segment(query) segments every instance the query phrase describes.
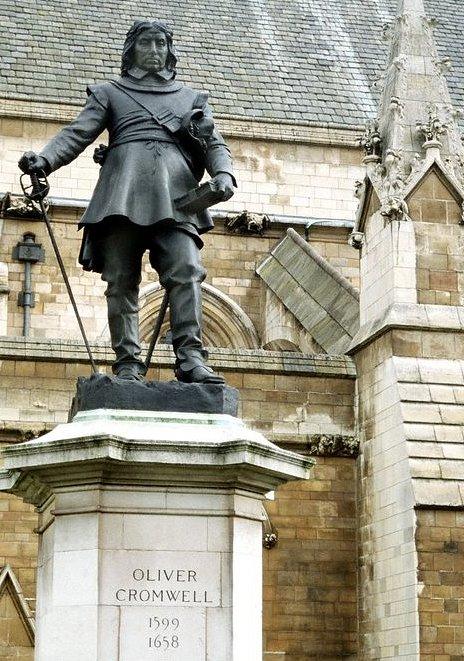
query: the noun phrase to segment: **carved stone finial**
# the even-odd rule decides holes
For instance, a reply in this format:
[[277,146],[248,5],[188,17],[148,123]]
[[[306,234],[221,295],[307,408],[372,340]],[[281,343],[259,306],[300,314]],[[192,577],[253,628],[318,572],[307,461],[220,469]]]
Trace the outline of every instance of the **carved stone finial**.
[[267,549],[271,549],[275,547],[277,545],[278,541],[278,537],[276,533],[272,532],[273,533],[268,533],[264,534],[263,539],[263,547]]
[[440,23],[438,19],[434,17],[424,17],[424,21],[428,27],[432,30],[434,30]]
[[403,118],[404,114],[404,105],[399,98],[400,97],[392,96],[390,100],[390,104],[389,108],[392,113],[397,113],[400,118]]
[[382,202],[380,211],[381,215],[391,220],[405,220],[408,213],[408,208],[403,195],[405,180],[404,175],[401,169],[401,155],[399,152],[389,149],[386,154],[384,164],[383,189]]
[[366,125],[365,134],[360,138],[359,143],[365,152],[365,159],[374,160],[380,160],[382,149],[382,139],[379,130],[379,126],[377,120],[370,120]]
[[464,154],[456,152],[451,156],[446,157],[443,161],[450,174],[454,176],[458,181],[461,187],[464,188]]
[[407,59],[406,55],[402,54],[395,58],[393,61],[394,66],[399,70],[401,70],[405,69]]
[[385,74],[381,74],[375,79],[374,79],[370,85],[370,89],[374,92],[380,91],[384,88],[385,84],[385,80],[386,78]]
[[453,63],[451,57],[447,56],[445,57],[434,60],[434,63],[437,69],[437,71],[441,74],[445,74],[452,70]]
[[420,171],[423,166],[424,160],[422,156],[417,152],[415,152],[413,158],[411,162],[411,174]]
[[384,164],[385,173],[385,180],[386,188],[388,193],[394,195],[401,189],[404,184],[404,180],[401,174],[400,168],[401,158],[401,153],[390,148],[386,153]]
[[334,434],[315,434],[308,437],[308,452],[310,455],[325,456],[352,457],[357,457],[359,453],[359,442],[357,438],[353,436],[346,436]]
[[400,197],[388,197],[383,203],[380,210],[381,215],[385,217],[392,221],[402,221],[407,219],[408,211],[408,207],[406,201]]
[[[8,192],[0,200],[0,216],[9,217],[13,217],[33,219],[41,219],[42,217],[40,210],[29,200],[26,197],[12,194]],[[45,207],[48,211],[49,205],[47,200],[44,201]]]
[[449,126],[439,118],[436,107],[429,106],[428,110],[429,116],[427,122],[416,122],[416,132],[424,137],[424,142],[423,147],[426,148],[430,146],[436,147],[441,145],[439,137],[447,132]]
[[242,213],[229,219],[225,222],[225,226],[228,231],[232,233],[247,235],[254,235],[263,236],[265,230],[270,227],[270,218],[265,214],[252,213],[245,210]]
[[385,23],[382,27],[382,40],[388,42],[391,40],[393,34],[394,26],[392,22],[388,23]]

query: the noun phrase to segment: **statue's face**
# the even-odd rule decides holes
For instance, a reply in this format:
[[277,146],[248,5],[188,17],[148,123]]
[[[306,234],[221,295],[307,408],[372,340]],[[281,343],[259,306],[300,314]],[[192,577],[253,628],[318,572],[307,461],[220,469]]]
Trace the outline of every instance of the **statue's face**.
[[165,68],[166,62],[169,52],[168,47],[167,38],[164,32],[149,29],[142,32],[136,39],[134,49],[134,57],[133,64],[149,72],[158,72]]

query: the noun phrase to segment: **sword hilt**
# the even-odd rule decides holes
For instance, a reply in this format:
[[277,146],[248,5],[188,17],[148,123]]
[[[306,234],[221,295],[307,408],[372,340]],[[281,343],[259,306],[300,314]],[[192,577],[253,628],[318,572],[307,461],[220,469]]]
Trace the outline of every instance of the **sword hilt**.
[[49,192],[50,188],[47,178],[43,170],[29,173],[31,183],[28,186],[25,181],[26,174],[22,174],[20,178],[21,187],[26,198],[32,202],[39,202],[43,200]]

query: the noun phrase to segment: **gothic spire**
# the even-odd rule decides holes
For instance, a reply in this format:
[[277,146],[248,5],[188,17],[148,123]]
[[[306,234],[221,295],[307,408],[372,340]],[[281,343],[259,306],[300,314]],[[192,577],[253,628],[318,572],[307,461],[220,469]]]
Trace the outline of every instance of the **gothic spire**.
[[457,122],[457,114],[453,107],[444,73],[450,68],[450,58],[440,59],[433,34],[434,21],[426,16],[423,0],[399,0],[399,12],[392,24],[384,27],[384,38],[390,40],[390,51],[385,74],[378,83],[382,90],[377,119],[371,122],[361,143],[364,147],[367,155],[365,160],[371,180],[377,190],[385,216],[401,219],[407,210],[404,193],[411,182],[434,161],[447,170],[451,179],[462,187],[464,182],[464,150]]

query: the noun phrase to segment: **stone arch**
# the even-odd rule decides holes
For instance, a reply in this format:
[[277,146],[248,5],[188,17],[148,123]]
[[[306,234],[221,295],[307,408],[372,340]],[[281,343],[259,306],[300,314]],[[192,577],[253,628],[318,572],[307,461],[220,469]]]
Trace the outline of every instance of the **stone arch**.
[[262,347],[265,349],[271,351],[280,351],[301,352],[300,346],[291,340],[284,338],[280,338],[268,342]]
[[[29,659],[29,649],[34,647],[35,635],[35,627],[33,615],[25,598],[20,584],[12,568],[7,564],[0,570],[0,607],[2,614],[2,632],[3,636],[7,636],[11,647],[16,649],[18,654],[26,654]],[[26,658],[24,655],[17,658]]]
[[[260,347],[259,338],[252,321],[240,306],[227,295],[211,285],[203,282],[202,286],[203,308],[203,341],[205,346],[240,349],[252,349]],[[139,298],[140,312],[139,318],[141,340],[148,342],[151,336],[155,319],[159,311],[164,292],[158,282],[147,286],[142,290]],[[161,327],[160,338],[164,337],[169,328],[169,322],[167,318]]]

